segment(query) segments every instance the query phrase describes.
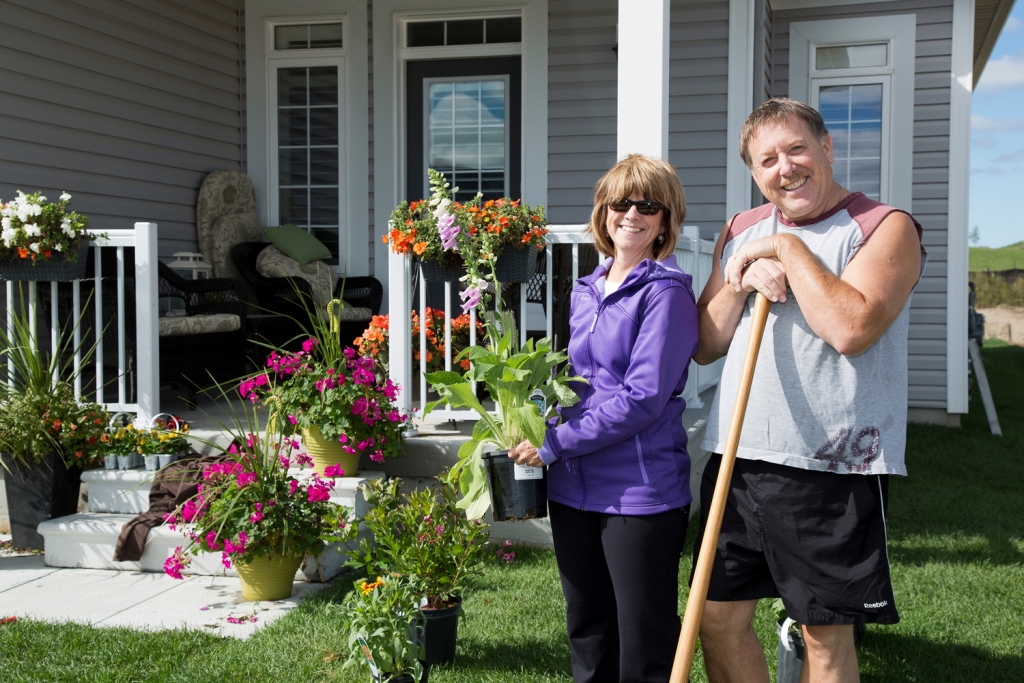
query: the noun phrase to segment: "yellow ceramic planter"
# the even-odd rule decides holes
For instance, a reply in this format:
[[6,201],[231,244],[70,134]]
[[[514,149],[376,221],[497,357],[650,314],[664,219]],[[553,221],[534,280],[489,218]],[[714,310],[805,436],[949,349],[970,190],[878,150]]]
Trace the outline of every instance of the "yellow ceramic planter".
[[307,429],[301,430],[305,450],[312,457],[315,471],[324,477],[324,469],[329,465],[340,465],[344,471],[344,476],[349,477],[357,476],[359,457],[358,453],[352,454],[345,451],[343,445],[337,441],[333,441],[325,439],[317,426],[313,425]]
[[236,563],[235,567],[241,580],[243,599],[257,601],[283,600],[291,597],[294,577],[303,559],[301,556],[285,558],[275,555],[256,558],[247,563]]

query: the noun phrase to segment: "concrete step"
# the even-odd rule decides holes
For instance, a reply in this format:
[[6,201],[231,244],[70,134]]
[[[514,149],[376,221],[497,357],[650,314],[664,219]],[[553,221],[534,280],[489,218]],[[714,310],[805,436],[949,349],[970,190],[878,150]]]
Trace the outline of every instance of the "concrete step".
[[[138,468],[127,470],[113,470],[97,469],[83,472],[82,480],[88,487],[88,508],[89,512],[128,514],[135,515],[149,510],[149,495],[151,484],[156,472]],[[366,505],[357,489],[362,482],[384,476],[384,472],[371,470],[365,471],[361,470],[358,476],[338,478],[332,491],[331,501],[353,509],[358,517],[363,517]],[[300,481],[313,475],[311,469],[291,468],[288,473]]]
[[[101,569],[126,571],[163,572],[164,561],[173,554],[176,547],[184,545],[186,541],[181,529],[174,531],[163,525],[150,530],[141,560],[134,562],[117,562],[112,559],[118,537],[124,524],[130,521],[135,515],[126,514],[85,512],[40,523],[39,530],[45,541],[45,564],[51,567]],[[325,544],[323,551],[315,556],[308,554],[296,574],[297,581],[325,581],[337,575],[348,558],[341,544]],[[208,576],[238,576],[234,568],[225,569],[220,560],[220,553],[204,553],[195,555],[190,566],[184,570],[184,574]]]

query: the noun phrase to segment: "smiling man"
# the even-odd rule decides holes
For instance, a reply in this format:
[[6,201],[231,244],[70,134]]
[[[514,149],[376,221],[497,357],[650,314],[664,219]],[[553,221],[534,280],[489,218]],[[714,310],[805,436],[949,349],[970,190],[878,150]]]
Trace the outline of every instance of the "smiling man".
[[[751,320],[754,292],[761,292],[773,302],[755,374],[701,628],[701,641],[709,679],[714,683],[768,682],[769,678],[763,651],[751,624],[759,598],[781,597],[789,615],[802,625],[807,650],[801,682],[842,683],[859,680],[852,628],[857,621],[890,624],[898,622],[887,557],[885,518],[888,475],[905,475],[909,298],[925,266],[921,226],[907,213],[845,189],[832,178],[833,144],[819,112],[804,104],[784,97],[766,101],[750,115],[740,134],[740,153],[769,204],[735,215],[718,239],[713,272],[699,300],[700,344],[695,360],[703,365],[729,353],[710,414],[703,448],[719,455],[724,448]],[[702,501],[710,501],[721,458],[715,454],[706,469],[701,486]],[[706,504],[701,519],[701,536],[706,522]]]

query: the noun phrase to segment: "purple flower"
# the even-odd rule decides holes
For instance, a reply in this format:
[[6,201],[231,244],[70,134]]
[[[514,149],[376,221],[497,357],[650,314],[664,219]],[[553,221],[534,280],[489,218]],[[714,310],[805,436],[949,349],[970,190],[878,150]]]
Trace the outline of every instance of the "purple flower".
[[463,302],[461,306],[464,313],[467,313],[479,304],[481,296],[480,288],[472,287],[460,292],[460,297]]
[[456,247],[456,237],[461,231],[460,226],[454,224],[455,218],[454,214],[445,214],[439,218],[438,225],[439,234],[444,250],[450,250]]

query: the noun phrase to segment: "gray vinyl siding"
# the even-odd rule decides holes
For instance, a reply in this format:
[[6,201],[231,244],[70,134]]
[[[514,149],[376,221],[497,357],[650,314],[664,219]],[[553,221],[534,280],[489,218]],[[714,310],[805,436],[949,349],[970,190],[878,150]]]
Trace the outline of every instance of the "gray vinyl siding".
[[554,224],[576,224],[589,222],[593,199],[593,187],[602,174],[614,164],[616,156],[617,93],[616,29],[618,6],[616,0],[550,0],[548,32],[548,219]]
[[[590,219],[594,184],[616,160],[617,61],[614,50],[618,5],[613,1],[551,0],[549,7],[549,220],[553,223],[584,223]],[[728,48],[728,1],[696,2],[675,0],[672,4],[670,48],[669,161],[675,165],[686,190],[688,213],[685,223],[700,226],[708,238],[719,231],[725,219],[725,173]]]
[[86,215],[97,230],[129,228],[137,221],[158,222],[161,256],[196,248],[195,211],[197,191],[205,175],[219,169],[243,169],[244,85],[240,54],[240,3],[235,0],[92,0],[76,3],[55,0],[0,0],[0,151],[0,197],[9,198],[18,190],[40,190],[53,199],[64,189],[73,195],[72,208]]
[[725,212],[727,155],[733,147],[727,139],[729,4],[727,0],[698,1],[674,0],[671,7],[671,42],[669,120],[669,160],[676,168],[685,188],[687,205],[686,225],[699,225],[703,239],[715,239],[727,218]]
[[947,240],[948,224],[947,205],[948,183],[952,4],[947,0],[902,0],[895,2],[775,12],[772,88],[773,97],[788,95],[788,37],[790,22],[849,17],[917,13],[916,44],[912,212],[924,229],[924,244],[929,253],[928,266],[912,298],[909,364],[909,406],[917,408],[946,408],[946,344]]
[[[374,230],[375,220],[374,198],[375,192],[374,159],[374,119],[373,36],[373,0],[367,0],[367,49],[368,71],[368,129],[367,133],[368,147],[368,220],[367,226],[369,245],[368,255],[369,261],[369,275],[375,275],[375,257],[376,239]],[[382,271],[380,279],[386,277]],[[386,263],[381,269],[386,269]]]

